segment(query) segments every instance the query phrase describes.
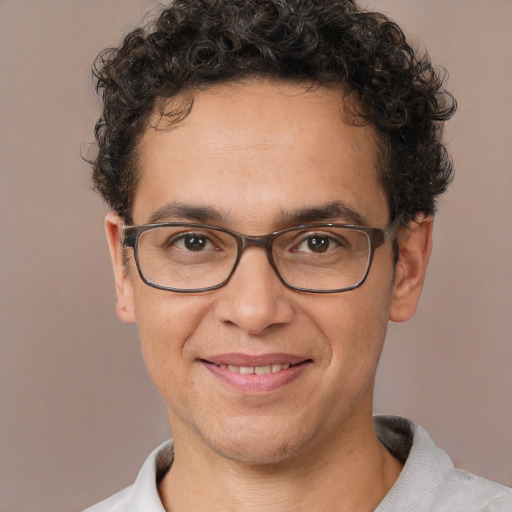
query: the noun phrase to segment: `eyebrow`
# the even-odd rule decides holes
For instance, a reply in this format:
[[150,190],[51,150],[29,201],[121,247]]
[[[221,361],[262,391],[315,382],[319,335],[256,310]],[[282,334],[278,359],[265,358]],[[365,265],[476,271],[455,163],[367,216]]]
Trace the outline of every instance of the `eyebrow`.
[[204,223],[208,221],[214,221],[222,219],[223,215],[219,211],[212,207],[208,206],[201,206],[183,203],[171,202],[156,210],[148,219],[148,223],[156,223],[175,218],[185,219]]
[[[363,226],[368,224],[365,217],[343,201],[333,201],[328,203],[291,210],[282,210],[277,220],[279,224],[291,226],[316,222],[321,222],[339,220],[346,223]],[[203,206],[174,202],[170,202],[157,210],[148,218],[148,223],[155,223],[167,221],[174,219],[184,219],[201,223],[207,223],[213,221],[226,221],[228,216],[211,206]]]
[[343,201],[334,201],[329,203],[288,211],[283,213],[282,218],[283,223],[291,225],[294,224],[305,224],[315,222],[320,222],[336,220],[341,220],[346,223],[363,226],[368,224],[365,217],[360,213]]

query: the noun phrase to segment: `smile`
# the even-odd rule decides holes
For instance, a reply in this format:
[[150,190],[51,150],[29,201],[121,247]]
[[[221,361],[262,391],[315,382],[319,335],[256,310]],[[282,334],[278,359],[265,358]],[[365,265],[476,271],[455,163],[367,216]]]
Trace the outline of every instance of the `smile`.
[[282,364],[277,363],[261,366],[239,366],[222,364],[218,367],[229,370],[231,372],[243,374],[253,374],[262,375],[280,372],[280,371],[288,369],[291,365],[288,363]]
[[202,364],[217,381],[242,394],[264,394],[275,391],[297,379],[313,363],[311,359],[289,354],[268,354],[260,356],[252,356],[241,354],[225,354],[201,359]]

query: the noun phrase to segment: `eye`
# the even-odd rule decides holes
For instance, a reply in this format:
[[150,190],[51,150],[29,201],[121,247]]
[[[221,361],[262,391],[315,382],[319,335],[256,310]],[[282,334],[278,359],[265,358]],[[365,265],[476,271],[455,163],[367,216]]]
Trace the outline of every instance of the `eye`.
[[196,252],[201,252],[205,250],[210,250],[214,249],[214,246],[208,237],[204,235],[197,233],[185,233],[169,241],[168,246],[172,246],[189,251]]
[[324,235],[314,235],[307,238],[307,247],[312,251],[317,253],[321,253],[326,252],[329,248],[331,244],[330,238]]
[[342,242],[337,238],[325,233],[306,233],[298,243],[293,248],[292,252],[309,252],[318,254],[322,254],[343,246]]

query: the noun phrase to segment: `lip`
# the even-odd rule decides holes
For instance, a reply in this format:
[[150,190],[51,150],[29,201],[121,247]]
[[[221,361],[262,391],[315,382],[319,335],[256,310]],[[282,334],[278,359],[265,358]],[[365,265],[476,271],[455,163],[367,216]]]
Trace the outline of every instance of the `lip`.
[[[258,355],[251,355],[235,353],[211,356],[200,360],[204,367],[218,380],[232,389],[240,393],[261,395],[277,390],[298,378],[312,362],[313,360],[297,355],[278,353]],[[226,367],[227,365],[253,367],[270,365],[272,364],[289,364],[290,368],[282,369],[276,373],[262,374],[244,374],[231,371]]]
[[214,355],[203,358],[206,362],[212,363],[218,366],[221,365],[248,366],[247,367],[263,366],[275,363],[278,364],[286,364],[295,365],[310,359],[304,356],[282,353],[272,353],[257,355],[251,355],[240,353],[228,353],[224,354]]

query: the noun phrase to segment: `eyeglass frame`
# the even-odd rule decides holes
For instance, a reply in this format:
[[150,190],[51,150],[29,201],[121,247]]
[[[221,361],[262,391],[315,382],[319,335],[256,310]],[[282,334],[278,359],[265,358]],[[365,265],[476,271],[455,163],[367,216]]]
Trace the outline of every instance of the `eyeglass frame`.
[[[401,219],[399,215],[385,228],[363,226],[348,224],[326,223],[305,224],[282,229],[266,235],[256,236],[245,235],[225,228],[204,224],[181,222],[170,222],[154,223],[134,226],[130,225],[123,225],[121,233],[121,247],[132,249],[140,278],[146,285],[161,290],[182,293],[201,293],[218,289],[227,285],[238,266],[244,250],[251,246],[265,249],[269,263],[280,280],[285,286],[293,290],[310,293],[339,293],[349,291],[361,287],[367,279],[373,260],[375,250],[392,239],[401,223]],[[156,284],[145,277],[139,262],[138,246],[140,235],[146,231],[164,227],[177,227],[179,226],[217,231],[225,233],[235,239],[237,246],[237,255],[232,268],[226,279],[217,285],[201,288],[187,289],[173,288]],[[275,262],[272,249],[274,240],[282,234],[299,229],[312,229],[321,228],[343,228],[363,232],[367,235],[369,243],[369,253],[367,267],[364,275],[360,281],[352,286],[339,289],[327,290],[318,290],[293,286],[284,279]]]

